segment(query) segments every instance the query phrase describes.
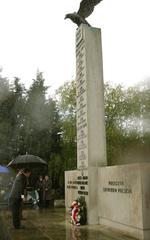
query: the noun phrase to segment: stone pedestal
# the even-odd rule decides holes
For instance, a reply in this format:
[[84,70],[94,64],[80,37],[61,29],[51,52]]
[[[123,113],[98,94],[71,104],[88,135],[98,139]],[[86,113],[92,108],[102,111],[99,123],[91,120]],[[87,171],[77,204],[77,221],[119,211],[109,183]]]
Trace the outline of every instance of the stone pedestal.
[[98,199],[99,203],[99,223],[103,224],[121,231],[128,235],[135,237],[139,239],[148,240],[150,239],[150,163],[143,163],[141,164],[131,164],[118,166],[99,168],[98,181],[100,183],[98,189],[99,195]]
[[77,91],[76,89],[77,97],[77,170],[75,171],[69,171],[65,173],[65,195],[66,207],[70,206],[73,200],[80,196],[85,196],[87,205],[88,221],[89,224],[98,224],[98,194],[97,189],[98,167],[107,165],[106,160],[106,142],[105,131],[104,108],[103,72],[101,38],[101,33],[100,29],[88,27],[87,25],[83,25],[76,31],[76,77]]

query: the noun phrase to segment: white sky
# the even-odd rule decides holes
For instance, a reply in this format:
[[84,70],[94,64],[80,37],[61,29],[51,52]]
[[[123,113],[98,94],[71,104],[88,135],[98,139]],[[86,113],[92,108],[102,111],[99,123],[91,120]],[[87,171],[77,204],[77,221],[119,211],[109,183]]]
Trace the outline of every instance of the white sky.
[[[51,86],[51,91],[57,88],[67,80],[71,80],[75,78],[75,37],[76,25],[69,20],[63,20],[66,13],[77,11],[79,6],[80,0],[63,0],[57,1],[53,0],[0,0],[0,64],[3,68],[3,76],[10,78],[16,76],[20,78],[27,88],[31,83],[36,74],[37,69],[43,71],[46,81],[46,85]],[[128,85],[136,83],[150,77],[150,0],[103,0],[103,2],[96,6],[94,11],[91,16],[87,19],[91,25],[102,29],[103,58],[104,76],[104,81],[108,81],[116,83],[121,83]]]

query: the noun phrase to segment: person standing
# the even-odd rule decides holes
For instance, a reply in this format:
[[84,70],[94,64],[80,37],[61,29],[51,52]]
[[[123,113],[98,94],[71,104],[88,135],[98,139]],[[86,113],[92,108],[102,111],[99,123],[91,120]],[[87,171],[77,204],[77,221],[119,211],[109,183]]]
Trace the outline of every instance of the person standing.
[[27,182],[28,177],[31,175],[31,171],[28,169],[24,169],[20,170],[16,176],[16,177],[12,186],[10,193],[9,200],[12,213],[13,224],[16,230],[17,229],[24,228],[21,225],[21,212],[22,200],[24,200],[24,193],[26,188]]
[[42,208],[43,206],[43,177],[40,175],[38,180],[37,181],[36,185],[37,191],[39,195],[39,208]]
[[47,208],[49,206],[51,198],[52,181],[51,180],[48,175],[46,175],[43,181],[43,185],[42,183],[43,187],[43,203],[45,208]]

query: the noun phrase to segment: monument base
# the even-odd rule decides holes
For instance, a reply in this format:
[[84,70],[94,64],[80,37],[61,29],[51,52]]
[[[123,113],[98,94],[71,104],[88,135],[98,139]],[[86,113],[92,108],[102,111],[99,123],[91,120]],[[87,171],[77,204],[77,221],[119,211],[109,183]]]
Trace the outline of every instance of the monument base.
[[108,219],[105,219],[101,218],[100,220],[100,224],[106,226],[107,226],[112,229],[120,232],[125,235],[126,235],[142,240],[149,240],[150,238],[150,229],[142,229],[129,226],[116,222],[112,221]]
[[150,163],[142,163],[140,164],[132,164],[108,167],[90,168],[84,171],[77,170],[73,171],[67,171],[65,174],[65,203],[67,208],[71,206],[72,201],[81,196],[85,196],[87,204],[88,220],[88,224],[101,224],[106,225],[111,228],[121,231],[127,235],[140,239],[145,240],[150,240]]

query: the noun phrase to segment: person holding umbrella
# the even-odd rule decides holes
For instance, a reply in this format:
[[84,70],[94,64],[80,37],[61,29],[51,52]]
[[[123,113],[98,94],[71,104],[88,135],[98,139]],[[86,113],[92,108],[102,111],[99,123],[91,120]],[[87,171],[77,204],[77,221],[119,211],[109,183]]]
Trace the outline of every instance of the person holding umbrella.
[[24,228],[21,225],[21,210],[22,200],[24,200],[24,193],[26,188],[27,182],[28,177],[31,175],[31,170],[26,168],[25,169],[21,169],[16,176],[16,177],[12,186],[10,193],[9,200],[11,208],[12,214],[13,224],[15,228],[15,229],[19,229]]

